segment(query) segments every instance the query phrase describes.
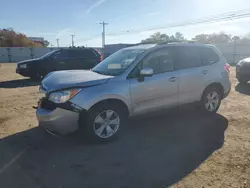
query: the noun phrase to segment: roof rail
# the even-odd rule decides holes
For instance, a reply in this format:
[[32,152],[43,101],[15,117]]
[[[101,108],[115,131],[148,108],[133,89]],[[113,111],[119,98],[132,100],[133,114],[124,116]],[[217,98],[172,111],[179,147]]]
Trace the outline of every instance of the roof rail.
[[129,47],[140,45],[154,44],[158,44],[155,42],[142,42],[138,43],[129,45]]
[[158,43],[158,45],[162,45],[172,43],[195,43],[198,41],[192,40],[186,40],[180,41],[172,40],[170,41],[169,41]]

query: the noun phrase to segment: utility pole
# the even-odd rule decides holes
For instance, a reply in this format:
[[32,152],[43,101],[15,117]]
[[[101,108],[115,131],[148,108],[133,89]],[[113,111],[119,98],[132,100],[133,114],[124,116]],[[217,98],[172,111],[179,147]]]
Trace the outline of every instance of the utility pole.
[[71,36],[72,38],[72,47],[74,47],[74,36],[76,36],[72,34]]
[[104,54],[105,42],[105,26],[109,24],[107,23],[105,23],[104,21],[98,24],[101,24],[103,28],[102,35],[102,54],[104,58]]
[[58,38],[56,39],[57,43],[57,47],[59,47],[59,39]]

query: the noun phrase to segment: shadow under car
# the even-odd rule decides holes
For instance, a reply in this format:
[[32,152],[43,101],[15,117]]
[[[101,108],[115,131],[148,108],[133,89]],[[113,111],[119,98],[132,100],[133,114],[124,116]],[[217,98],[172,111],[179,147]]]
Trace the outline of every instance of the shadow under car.
[[61,187],[107,187],[111,188],[124,187],[143,187],[145,188],[169,186],[177,182],[194,170],[203,162],[215,151],[223,145],[224,141],[224,133],[228,125],[228,120],[221,115],[209,116],[198,113],[194,111],[187,111],[179,110],[162,115],[146,118],[140,118],[129,120],[127,126],[123,127],[123,133],[117,140],[103,144],[89,144],[76,136],[64,137],[60,139],[51,136],[37,127],[5,138],[0,141],[1,158],[0,163],[0,169],[25,149],[16,162],[0,173],[0,182],[7,187],[15,187],[21,184],[27,188],[32,187],[44,187],[48,188]]
[[28,79],[19,79],[7,81],[4,81],[0,82],[0,88],[14,88],[23,87],[36,86],[40,84],[40,82],[31,80],[32,79],[26,78]]

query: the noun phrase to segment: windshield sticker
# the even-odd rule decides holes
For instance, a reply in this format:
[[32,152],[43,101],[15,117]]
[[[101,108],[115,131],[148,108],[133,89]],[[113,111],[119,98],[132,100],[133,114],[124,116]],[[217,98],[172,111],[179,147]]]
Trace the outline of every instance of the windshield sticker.
[[108,69],[121,69],[121,64],[108,64]]

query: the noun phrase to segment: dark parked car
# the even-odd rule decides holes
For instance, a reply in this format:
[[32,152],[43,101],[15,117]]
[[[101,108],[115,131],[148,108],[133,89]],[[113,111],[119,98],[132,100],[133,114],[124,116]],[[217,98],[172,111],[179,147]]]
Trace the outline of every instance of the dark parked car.
[[39,58],[22,61],[17,63],[16,73],[26,77],[30,77],[32,79],[37,79],[41,78],[45,76],[49,73],[53,71],[61,70],[80,69],[91,69],[99,63],[102,59],[102,57],[98,51],[92,48],[66,48],[64,49],[60,49],[52,51]]
[[240,61],[239,62],[236,66],[236,77],[240,83],[245,84],[250,80],[250,58],[246,58]]

